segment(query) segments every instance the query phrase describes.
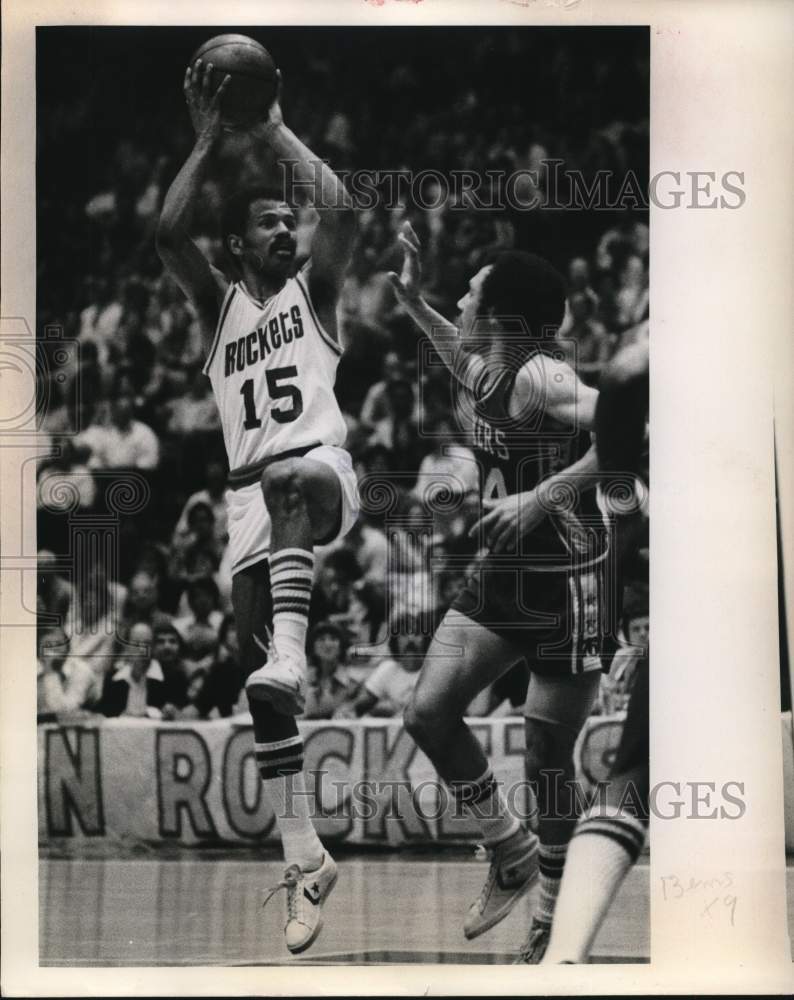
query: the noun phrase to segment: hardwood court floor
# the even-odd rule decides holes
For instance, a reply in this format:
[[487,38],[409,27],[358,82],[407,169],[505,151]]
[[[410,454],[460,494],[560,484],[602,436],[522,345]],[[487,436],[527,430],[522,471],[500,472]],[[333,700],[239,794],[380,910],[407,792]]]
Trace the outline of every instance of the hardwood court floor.
[[[461,930],[464,913],[482,886],[488,866],[468,858],[428,858],[396,853],[339,857],[340,878],[326,906],[323,934],[306,955],[291,959],[283,943],[283,892],[262,909],[264,891],[278,881],[283,869],[279,862],[233,858],[99,860],[46,858],[40,861],[40,965],[100,966],[265,965],[288,963],[510,963],[524,937],[534,891],[500,925],[472,942],[466,942]],[[648,866],[641,862],[629,875],[594,948],[594,961],[647,961],[649,956]]]

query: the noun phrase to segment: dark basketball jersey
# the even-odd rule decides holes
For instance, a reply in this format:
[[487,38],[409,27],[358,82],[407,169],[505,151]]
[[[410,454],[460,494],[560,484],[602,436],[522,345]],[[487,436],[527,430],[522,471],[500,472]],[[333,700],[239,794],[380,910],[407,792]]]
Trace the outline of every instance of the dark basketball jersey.
[[[504,371],[476,398],[467,393],[469,442],[477,457],[481,473],[481,496],[484,501],[534,489],[550,476],[569,467],[589,450],[592,441],[588,431],[569,427],[550,417],[542,404],[542,392],[536,406],[529,407],[518,418],[509,416],[509,404],[517,372]],[[601,506],[600,488],[578,490],[562,486],[552,493],[553,504],[543,521],[520,542],[519,551],[526,570],[567,572],[583,570],[604,558],[609,546],[609,520]]]

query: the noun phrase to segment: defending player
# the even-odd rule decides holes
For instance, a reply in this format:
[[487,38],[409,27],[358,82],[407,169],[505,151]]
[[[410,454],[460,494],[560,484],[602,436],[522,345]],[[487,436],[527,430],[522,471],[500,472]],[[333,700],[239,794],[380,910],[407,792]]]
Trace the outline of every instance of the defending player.
[[[309,947],[321,929],[321,906],[337,879],[336,865],[319,840],[311,822],[303,777],[303,747],[294,716],[303,708],[306,680],[305,640],[314,566],[313,548],[349,531],[358,514],[356,479],[349,454],[341,448],[347,430],[332,389],[340,353],[334,310],[354,235],[355,222],[351,202],[341,182],[284,124],[278,96],[258,130],[280,160],[291,160],[296,181],[315,190],[314,206],[319,215],[310,262],[294,275],[296,219],[280,191],[265,188],[240,192],[226,205],[222,222],[223,240],[235,272],[231,282],[205,259],[191,238],[191,220],[210,161],[222,131],[218,101],[229,76],[211,93],[211,63],[187,70],[184,91],[196,135],[195,146],[166,195],[156,237],[160,256],[196,309],[208,353],[204,369],[211,381],[219,409],[231,471],[227,496],[233,567],[232,597],[242,655],[249,674],[246,686],[253,722],[259,770],[279,825],[287,868],[280,887],[287,890],[286,944],[294,954]],[[272,616],[272,641],[268,644],[268,624]]]
[[[586,963],[596,937],[628,871],[637,860],[644,845],[648,823],[649,767],[649,661],[647,647],[636,666],[622,737],[602,801],[593,804],[578,821],[563,875],[553,927],[544,963]],[[603,371],[594,427],[599,464],[605,475],[624,472],[636,473],[640,469],[648,407],[648,351],[647,324],[642,325],[634,342],[620,351]]]
[[[605,616],[604,564],[608,547],[608,526],[596,502],[595,456],[589,436],[597,393],[580,382],[567,364],[554,359],[547,339],[562,322],[566,299],[562,278],[544,259],[518,252],[504,252],[475,275],[460,305],[459,329],[430,308],[420,296],[419,242],[407,224],[400,236],[405,256],[402,276],[390,275],[398,296],[418,325],[429,335],[457,381],[481,466],[485,514],[476,525],[491,553],[437,628],[404,722],[463,807],[479,824],[485,845],[491,849],[491,868],[480,896],[469,909],[463,930],[472,939],[501,921],[541,874],[539,909],[530,932],[532,961],[539,961],[546,942],[567,847],[575,825],[572,752],[576,737],[592,707],[599,683]],[[527,776],[538,788],[539,838],[524,828],[509,810],[481,746],[463,719],[471,699],[524,656],[533,670],[526,705]],[[570,504],[558,504],[561,494],[571,497]]]

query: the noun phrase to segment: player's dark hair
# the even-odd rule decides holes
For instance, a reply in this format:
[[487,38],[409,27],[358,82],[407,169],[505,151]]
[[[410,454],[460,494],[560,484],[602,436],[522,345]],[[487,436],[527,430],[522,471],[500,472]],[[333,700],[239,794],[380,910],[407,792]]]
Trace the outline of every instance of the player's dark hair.
[[521,317],[527,325],[531,339],[538,342],[553,336],[563,320],[566,298],[566,288],[563,276],[543,257],[523,251],[512,250],[498,252],[485,262],[492,266],[482,285],[482,308],[493,311],[496,317]]
[[221,234],[225,247],[227,238],[231,235],[241,236],[245,231],[248,221],[248,214],[250,206],[253,202],[260,199],[282,203],[286,201],[283,190],[276,185],[261,184],[245,187],[234,193],[224,204],[221,221]]

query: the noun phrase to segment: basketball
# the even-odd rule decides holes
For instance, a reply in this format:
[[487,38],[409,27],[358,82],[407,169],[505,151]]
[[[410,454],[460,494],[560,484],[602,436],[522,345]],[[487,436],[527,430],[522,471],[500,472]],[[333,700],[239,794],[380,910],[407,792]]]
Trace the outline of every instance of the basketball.
[[277,87],[276,66],[270,54],[261,44],[252,38],[239,34],[224,34],[209,39],[192,56],[190,62],[192,68],[199,58],[204,65],[211,62],[213,66],[212,83],[213,93],[227,74],[231,77],[221,98],[221,107],[224,123],[240,126],[250,126],[263,119],[276,95]]

